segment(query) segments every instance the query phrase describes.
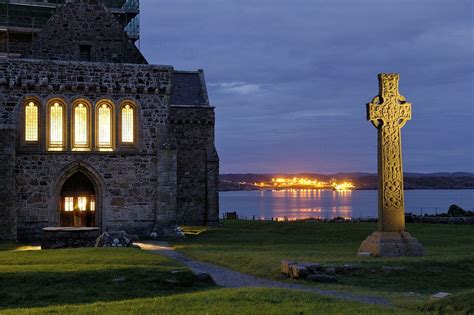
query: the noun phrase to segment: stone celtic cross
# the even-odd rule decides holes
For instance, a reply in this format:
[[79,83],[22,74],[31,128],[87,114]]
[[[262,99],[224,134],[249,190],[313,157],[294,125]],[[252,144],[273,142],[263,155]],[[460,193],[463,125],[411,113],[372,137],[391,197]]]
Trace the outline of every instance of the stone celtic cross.
[[378,75],[379,83],[379,95],[373,98],[372,102],[367,105],[367,118],[378,130],[378,152],[379,200],[378,205],[379,227],[379,231],[386,232],[403,232],[405,227],[403,179],[401,145],[401,129],[407,121],[411,119],[411,104],[406,101],[405,97],[399,94],[398,88],[399,74],[385,74],[383,73]]
[[405,230],[404,200],[401,143],[401,129],[411,117],[411,104],[407,102],[404,97],[399,94],[398,88],[399,74],[378,74],[379,84],[379,94],[367,106],[367,118],[378,130],[378,165],[379,187],[378,218],[379,226],[378,230],[364,240],[359,248],[358,255],[363,256],[387,256],[391,257],[408,256],[424,256],[423,246]]

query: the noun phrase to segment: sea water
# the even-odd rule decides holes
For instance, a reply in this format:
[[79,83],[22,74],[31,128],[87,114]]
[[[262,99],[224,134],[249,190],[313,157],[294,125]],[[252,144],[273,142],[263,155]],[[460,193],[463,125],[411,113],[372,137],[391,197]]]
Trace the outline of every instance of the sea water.
[[[330,219],[335,217],[352,218],[377,218],[377,190],[357,190],[345,191],[323,190],[308,190],[239,191],[220,192],[220,210],[221,216],[227,212],[237,212],[240,217],[250,219],[254,217],[257,219],[284,218],[291,220],[296,219],[313,218]],[[428,214],[445,213],[451,204],[455,204],[466,210],[474,211],[474,190],[405,190],[405,212],[410,212],[416,214]]]

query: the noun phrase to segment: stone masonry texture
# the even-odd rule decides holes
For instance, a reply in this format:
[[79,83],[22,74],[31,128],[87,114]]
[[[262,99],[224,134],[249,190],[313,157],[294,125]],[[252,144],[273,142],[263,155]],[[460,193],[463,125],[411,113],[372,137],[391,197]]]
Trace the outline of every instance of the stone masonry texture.
[[[43,228],[60,226],[60,192],[65,181],[77,172],[83,172],[95,186],[97,207],[95,224],[103,231],[125,231],[132,236],[147,237],[152,232],[182,224],[200,225],[218,222],[218,183],[219,161],[214,142],[214,109],[209,103],[202,70],[185,72],[176,70],[170,66],[149,65],[125,34],[112,15],[96,0],[84,0],[65,5],[37,37],[28,51],[19,59],[0,59],[0,239],[36,240],[41,238]],[[90,105],[91,117],[91,150],[86,152],[72,152],[71,122],[73,102],[80,99]],[[108,153],[95,150],[94,128],[95,106],[103,99],[114,105],[114,149]],[[47,107],[50,100],[61,100],[66,106],[66,146],[62,152],[47,151]],[[136,106],[136,142],[132,147],[119,144],[119,107],[125,100]],[[39,142],[25,145],[23,114],[25,102],[35,100],[39,105]],[[84,61],[79,54],[79,45],[91,45],[91,61]],[[174,87],[174,77],[180,82]]]

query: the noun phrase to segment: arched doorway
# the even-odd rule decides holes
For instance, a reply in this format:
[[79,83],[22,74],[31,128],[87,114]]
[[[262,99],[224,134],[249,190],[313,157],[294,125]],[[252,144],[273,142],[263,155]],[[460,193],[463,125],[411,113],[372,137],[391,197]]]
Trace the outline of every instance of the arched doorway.
[[93,183],[86,174],[80,171],[77,171],[65,181],[61,189],[60,196],[60,227],[96,227],[98,223],[96,199],[97,191]]

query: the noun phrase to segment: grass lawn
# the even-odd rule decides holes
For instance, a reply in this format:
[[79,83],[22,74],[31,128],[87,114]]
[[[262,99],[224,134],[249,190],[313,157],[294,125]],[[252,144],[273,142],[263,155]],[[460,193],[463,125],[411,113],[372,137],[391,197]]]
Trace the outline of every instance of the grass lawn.
[[[362,272],[355,274],[337,275],[340,282],[334,285],[303,282],[310,285],[371,295],[381,295],[392,299],[397,307],[385,308],[323,297],[312,293],[275,289],[225,289],[199,282],[189,270],[173,260],[136,249],[79,249],[28,251],[28,244],[0,242],[0,314],[23,314],[40,313],[73,314],[96,313],[100,314],[147,313],[170,314],[361,314],[415,314],[430,312],[445,314],[470,314],[474,312],[474,227],[447,225],[409,225],[407,229],[425,245],[427,256],[422,258],[358,258],[355,253],[361,241],[376,228],[371,224],[292,222],[288,223],[241,221],[224,221],[224,227],[211,229],[195,228],[186,239],[174,242],[174,246],[189,256],[259,276],[284,281],[296,281],[283,278],[279,272],[280,259],[319,262],[330,265],[334,264],[355,263],[363,266]],[[444,290],[454,295],[440,301],[427,303],[429,294]],[[401,266],[404,270],[387,273],[381,270],[381,266]]]
[[[77,305],[68,305],[28,309],[3,310],[1,314],[9,314],[13,315],[22,314],[129,314],[188,314],[192,315],[207,314],[227,314],[231,315],[240,314],[362,314],[400,314],[400,310],[366,305],[353,302],[344,302],[303,292],[299,292],[277,289],[219,289],[196,292],[192,293],[178,294],[172,296],[127,300],[116,302],[105,302]],[[404,314],[420,314],[417,312],[404,312]]]
[[[306,283],[326,288],[331,288],[359,293],[382,295],[390,298],[397,304],[406,305],[412,303],[426,302],[428,296],[439,291],[449,292],[453,294],[462,293],[474,288],[474,226],[462,225],[444,225],[408,224],[406,229],[424,245],[427,256],[420,258],[363,258],[355,256],[361,242],[376,229],[376,224],[367,223],[272,222],[231,220],[226,220],[222,228],[212,229],[173,243],[176,248],[192,258],[210,262],[249,274],[282,281],[282,276],[279,271],[280,260],[284,259],[315,262],[331,265],[351,263],[361,265],[363,271],[350,275],[337,275],[339,281],[337,285]],[[398,266],[406,269],[387,273],[382,270],[382,266]],[[474,295],[471,290],[471,295],[474,301]]]
[[[95,313],[100,314],[144,314],[148,313],[161,314],[312,314],[316,313],[363,314],[395,314],[397,310],[326,298],[310,293],[271,289],[222,289],[208,284],[198,283],[191,272],[178,263],[162,256],[152,254],[136,249],[77,249],[34,251],[16,251],[19,244],[2,242],[0,246],[0,314],[31,314],[40,313],[73,314]],[[125,282],[113,282],[118,278],[126,278]],[[29,249],[23,245],[20,249]]]
[[[47,306],[61,304],[89,303],[99,301],[117,301],[127,299],[166,295],[202,289],[207,286],[196,281],[194,275],[180,264],[165,257],[149,254],[136,249],[90,249],[51,250],[37,251],[0,251],[0,314],[2,309],[41,306]],[[118,278],[125,278],[125,282],[116,282]],[[173,270],[181,270],[173,274]]]

